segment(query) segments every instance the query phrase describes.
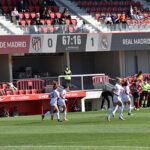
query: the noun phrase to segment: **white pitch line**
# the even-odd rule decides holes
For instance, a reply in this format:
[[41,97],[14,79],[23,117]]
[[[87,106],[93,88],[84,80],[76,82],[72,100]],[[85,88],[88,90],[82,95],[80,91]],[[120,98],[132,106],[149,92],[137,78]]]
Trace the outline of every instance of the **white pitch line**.
[[48,145],[41,145],[37,146],[31,145],[21,145],[23,146],[16,145],[18,146],[12,145],[14,146],[0,146],[0,148],[120,148],[127,149],[131,148],[138,149],[150,149],[150,147],[144,147],[138,146],[140,147],[136,146],[83,146],[85,145],[77,146],[67,146],[61,145],[63,146]]

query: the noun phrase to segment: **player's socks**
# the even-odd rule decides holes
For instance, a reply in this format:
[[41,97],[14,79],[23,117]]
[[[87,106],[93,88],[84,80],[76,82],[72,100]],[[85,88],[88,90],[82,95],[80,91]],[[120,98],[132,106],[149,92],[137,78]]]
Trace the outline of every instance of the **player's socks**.
[[137,102],[137,108],[140,108],[139,99]]
[[142,100],[141,105],[141,107],[144,107],[144,100]]
[[46,116],[50,115],[50,111],[47,111],[44,115],[45,118]]
[[58,120],[60,120],[60,115],[58,111],[56,114]]
[[146,99],[145,101],[145,107],[147,107],[147,105],[148,101]]
[[113,118],[114,117],[116,112],[118,108],[118,106],[117,104],[114,108],[113,106],[112,113]]
[[132,110],[131,104],[129,105],[128,106],[128,114],[131,114],[131,110]]
[[119,106],[118,108],[119,114],[119,118],[123,118],[123,112],[124,106]]
[[138,102],[136,101],[134,102],[135,108],[138,108]]
[[68,112],[64,111],[64,120],[67,120],[67,113]]

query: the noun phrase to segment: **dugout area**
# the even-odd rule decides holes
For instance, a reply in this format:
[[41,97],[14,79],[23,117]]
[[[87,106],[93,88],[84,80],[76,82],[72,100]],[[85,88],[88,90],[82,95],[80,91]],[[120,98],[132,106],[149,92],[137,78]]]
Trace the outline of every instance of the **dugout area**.
[[70,66],[71,70],[72,70],[72,74],[83,74],[104,73],[110,76],[110,77],[123,76],[127,76],[135,74],[139,71],[141,70],[145,73],[149,73],[150,71],[150,52],[148,51],[110,51],[106,52],[80,52],[66,53],[44,54],[37,54],[7,55],[1,54],[0,57],[0,65],[1,63],[0,72],[0,81],[3,82],[12,81],[15,79],[23,78],[27,78],[24,74],[30,70],[32,71],[30,73],[33,75],[28,77],[35,77],[35,75],[39,75],[41,77],[52,77],[56,76],[63,75],[64,69],[66,65]]

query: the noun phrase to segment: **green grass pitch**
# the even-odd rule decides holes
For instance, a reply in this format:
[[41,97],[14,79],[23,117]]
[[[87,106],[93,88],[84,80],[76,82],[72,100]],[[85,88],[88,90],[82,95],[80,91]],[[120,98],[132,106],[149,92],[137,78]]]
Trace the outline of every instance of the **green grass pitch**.
[[29,116],[23,117],[23,116],[12,118],[0,118],[0,150],[50,150],[48,149],[57,150],[118,150],[150,150],[150,109],[143,109],[139,111],[133,111],[134,115],[132,116],[128,116],[126,110],[124,113],[126,120],[124,121],[118,120],[117,114],[111,121],[112,122],[107,122],[106,117],[106,111],[96,112],[87,112],[83,113],[79,112],[73,113],[68,113],[69,121],[60,123],[55,120],[51,121],[49,116],[43,121],[41,121],[41,116]]

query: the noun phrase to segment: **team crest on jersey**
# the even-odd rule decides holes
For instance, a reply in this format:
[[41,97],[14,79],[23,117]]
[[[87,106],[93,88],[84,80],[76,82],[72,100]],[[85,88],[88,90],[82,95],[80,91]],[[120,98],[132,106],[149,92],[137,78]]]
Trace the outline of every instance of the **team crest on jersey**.
[[32,47],[35,51],[39,51],[40,50],[42,46],[41,37],[33,37],[32,40]]

